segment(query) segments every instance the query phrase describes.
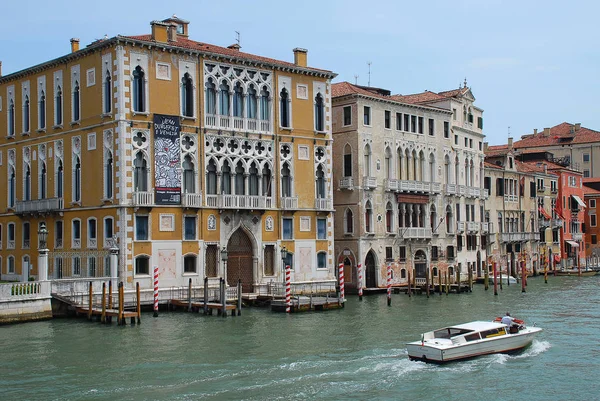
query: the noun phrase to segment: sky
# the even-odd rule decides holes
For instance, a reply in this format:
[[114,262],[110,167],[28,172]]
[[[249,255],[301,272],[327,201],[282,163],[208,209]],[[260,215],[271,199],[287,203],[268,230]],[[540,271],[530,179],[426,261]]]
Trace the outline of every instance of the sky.
[[466,79],[476,99],[476,105],[484,110],[484,131],[490,144],[506,144],[509,132],[513,138],[565,122],[580,123],[589,129],[600,130],[600,63],[598,17],[600,13],[600,1],[485,0],[408,1],[396,0],[324,0],[284,1],[238,0],[216,1],[194,0],[172,2],[148,0],[142,2],[105,0],[101,2],[32,0],[12,1],[2,5],[3,17],[0,26],[0,58],[3,76],[63,55],[70,52],[70,38],[80,38],[82,47],[103,36],[150,34],[150,21],[164,19],[174,15],[190,21],[190,39],[222,46],[233,44],[239,31],[242,51],[286,61],[293,61],[292,48],[299,47],[308,49],[308,66],[330,70],[338,74],[333,82],[345,81],[389,89],[395,94],[408,94],[429,90],[438,92],[457,88]]

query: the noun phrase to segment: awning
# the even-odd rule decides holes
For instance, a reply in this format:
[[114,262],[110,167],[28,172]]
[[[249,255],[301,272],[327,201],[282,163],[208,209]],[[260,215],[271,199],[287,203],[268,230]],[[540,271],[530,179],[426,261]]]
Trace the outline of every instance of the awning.
[[556,254],[554,256],[554,261],[556,262],[560,262],[561,258],[560,255]]
[[579,205],[580,206],[584,208],[586,207],[585,203],[577,196],[575,195],[571,195]]
[[579,247],[579,244],[578,243],[574,241],[566,240],[566,241],[570,246],[575,247]]
[[405,194],[398,194],[397,197],[397,202],[400,203],[408,203],[421,204],[425,204],[429,203],[429,196],[427,195]]
[[551,215],[547,213],[543,207],[541,205],[539,208],[540,213],[544,216],[545,219],[550,220],[551,220]]

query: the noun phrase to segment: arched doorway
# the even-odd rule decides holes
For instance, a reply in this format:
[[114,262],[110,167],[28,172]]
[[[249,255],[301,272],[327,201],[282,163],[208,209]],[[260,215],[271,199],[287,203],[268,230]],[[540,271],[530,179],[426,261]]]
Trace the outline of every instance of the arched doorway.
[[376,258],[374,253],[371,249],[368,253],[365,259],[365,288],[377,288],[376,271]]
[[421,250],[418,250],[415,254],[414,260],[415,272],[415,277],[418,278],[423,278],[423,280],[426,276],[427,268],[427,258],[425,252]]
[[238,280],[241,280],[243,292],[253,292],[253,253],[252,242],[244,230],[240,228],[232,234],[228,242],[227,249],[228,253],[227,268],[227,284],[230,286],[237,286]]

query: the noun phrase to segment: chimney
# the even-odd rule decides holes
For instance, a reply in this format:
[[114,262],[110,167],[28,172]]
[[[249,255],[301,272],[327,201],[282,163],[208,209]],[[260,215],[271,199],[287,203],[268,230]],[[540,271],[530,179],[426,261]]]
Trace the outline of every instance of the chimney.
[[548,165],[545,163],[543,165],[544,169],[544,173],[547,174]]
[[164,43],[168,43],[168,31],[167,33],[168,24],[158,21],[153,21],[149,24],[151,24],[151,39],[157,42]]
[[301,67],[307,67],[307,54],[308,50],[307,49],[299,48],[295,48],[293,49],[294,55],[294,64]]
[[71,53],[79,51],[80,47],[80,42],[79,38],[72,38],[70,39],[71,47]]
[[572,126],[570,128],[570,134],[574,134],[575,132],[575,128],[576,127]]
[[508,137],[508,148],[511,149],[512,149],[513,145],[513,139],[512,137]]
[[534,128],[534,133],[533,134],[534,136],[537,135],[538,131],[537,127],[535,130]]
[[581,123],[576,123],[575,126],[575,132],[579,131],[581,127]]
[[543,135],[545,137],[549,137],[550,135],[550,128],[544,128]]
[[233,50],[238,51],[242,48],[241,47],[238,43],[235,43],[231,45],[226,48]]
[[487,153],[488,149],[488,142],[484,142],[483,145],[483,149],[484,153]]

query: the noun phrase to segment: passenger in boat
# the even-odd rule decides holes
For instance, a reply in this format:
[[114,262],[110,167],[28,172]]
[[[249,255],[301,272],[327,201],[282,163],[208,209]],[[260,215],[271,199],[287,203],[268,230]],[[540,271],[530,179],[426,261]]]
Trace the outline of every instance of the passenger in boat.
[[507,326],[507,331],[512,334],[518,333],[519,329],[518,324],[513,320],[515,319],[511,317],[509,312],[507,312],[505,316],[501,319],[501,323]]

